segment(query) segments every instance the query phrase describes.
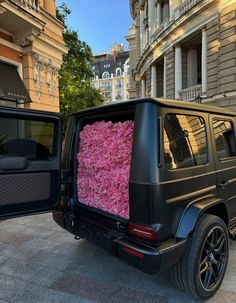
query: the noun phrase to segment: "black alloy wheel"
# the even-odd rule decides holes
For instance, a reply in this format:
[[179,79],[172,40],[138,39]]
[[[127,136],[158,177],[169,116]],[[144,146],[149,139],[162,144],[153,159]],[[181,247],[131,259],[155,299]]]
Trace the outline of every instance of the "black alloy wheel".
[[178,263],[174,267],[171,273],[174,284],[196,298],[202,300],[206,300],[215,294],[220,287],[226,271],[228,260],[229,249],[228,244],[228,231],[225,222],[220,218],[216,216],[207,214],[203,214],[199,219],[191,236],[188,240],[189,241],[185,253]]
[[216,287],[218,283],[222,280],[222,275],[224,275],[225,269],[227,265],[227,249],[228,251],[227,242],[227,238],[223,229],[219,226],[213,227],[207,236],[204,244],[202,250],[199,268],[200,277],[200,281],[203,287],[206,291],[210,291]]

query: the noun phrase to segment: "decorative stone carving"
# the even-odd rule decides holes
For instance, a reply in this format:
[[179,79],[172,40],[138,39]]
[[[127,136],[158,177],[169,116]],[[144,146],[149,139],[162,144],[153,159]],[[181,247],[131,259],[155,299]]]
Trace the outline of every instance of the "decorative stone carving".
[[60,68],[60,66],[54,63],[53,62],[50,58],[48,61],[47,68],[47,78],[46,82],[48,86],[48,92],[50,97],[50,101],[53,102],[55,91],[56,84],[56,80],[58,75],[58,72]]
[[36,95],[38,99],[39,101],[40,99],[44,83],[44,75],[45,59],[44,57],[38,54],[34,54],[33,57],[33,77],[35,85],[36,91]]
[[175,12],[175,20],[179,18],[193,7],[202,1],[200,0],[187,0],[183,2],[182,3],[182,4],[176,8],[174,14]]
[[60,67],[61,66],[55,63],[50,59],[46,58],[36,53],[33,56],[33,78],[35,83],[36,93],[38,100],[40,100],[44,84],[48,84],[48,93],[50,97],[50,101],[53,102],[56,86],[56,81]]
[[25,8],[30,9],[28,10],[32,10],[38,12],[39,12],[40,6],[40,0],[14,0],[17,2],[22,6]]
[[23,47],[27,46],[32,44],[36,37],[40,35],[42,31],[38,30],[36,30],[32,29],[32,30],[21,33],[15,36],[14,37],[14,42],[19,45]]

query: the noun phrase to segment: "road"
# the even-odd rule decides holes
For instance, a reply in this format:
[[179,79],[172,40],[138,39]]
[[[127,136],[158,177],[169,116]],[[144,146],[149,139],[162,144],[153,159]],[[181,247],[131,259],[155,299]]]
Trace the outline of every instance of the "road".
[[[147,275],[115,258],[104,251],[83,240],[76,241],[71,234],[64,231],[54,223],[50,214],[43,214],[4,221],[0,222],[0,303],[6,302],[11,303],[72,303],[76,302],[87,303],[130,303],[152,303],[156,302],[166,303],[192,303],[197,301],[172,286],[168,271],[154,275]],[[236,303],[236,242],[230,241],[230,259],[227,272],[222,286],[217,295],[207,302],[215,303],[224,302]]]

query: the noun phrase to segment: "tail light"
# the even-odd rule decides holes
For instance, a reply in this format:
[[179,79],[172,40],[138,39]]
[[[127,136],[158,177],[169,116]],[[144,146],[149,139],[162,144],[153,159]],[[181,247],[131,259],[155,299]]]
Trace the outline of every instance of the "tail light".
[[157,240],[157,231],[151,228],[134,224],[130,223],[128,225],[128,231],[130,235],[133,235],[138,237],[141,238],[153,241]]

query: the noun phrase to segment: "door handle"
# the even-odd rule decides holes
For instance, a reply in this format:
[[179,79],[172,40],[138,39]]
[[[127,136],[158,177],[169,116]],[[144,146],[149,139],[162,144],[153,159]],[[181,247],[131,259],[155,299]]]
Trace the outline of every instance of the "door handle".
[[218,184],[218,187],[223,190],[227,188],[226,187],[230,184],[229,183],[228,181],[222,181],[222,182]]

